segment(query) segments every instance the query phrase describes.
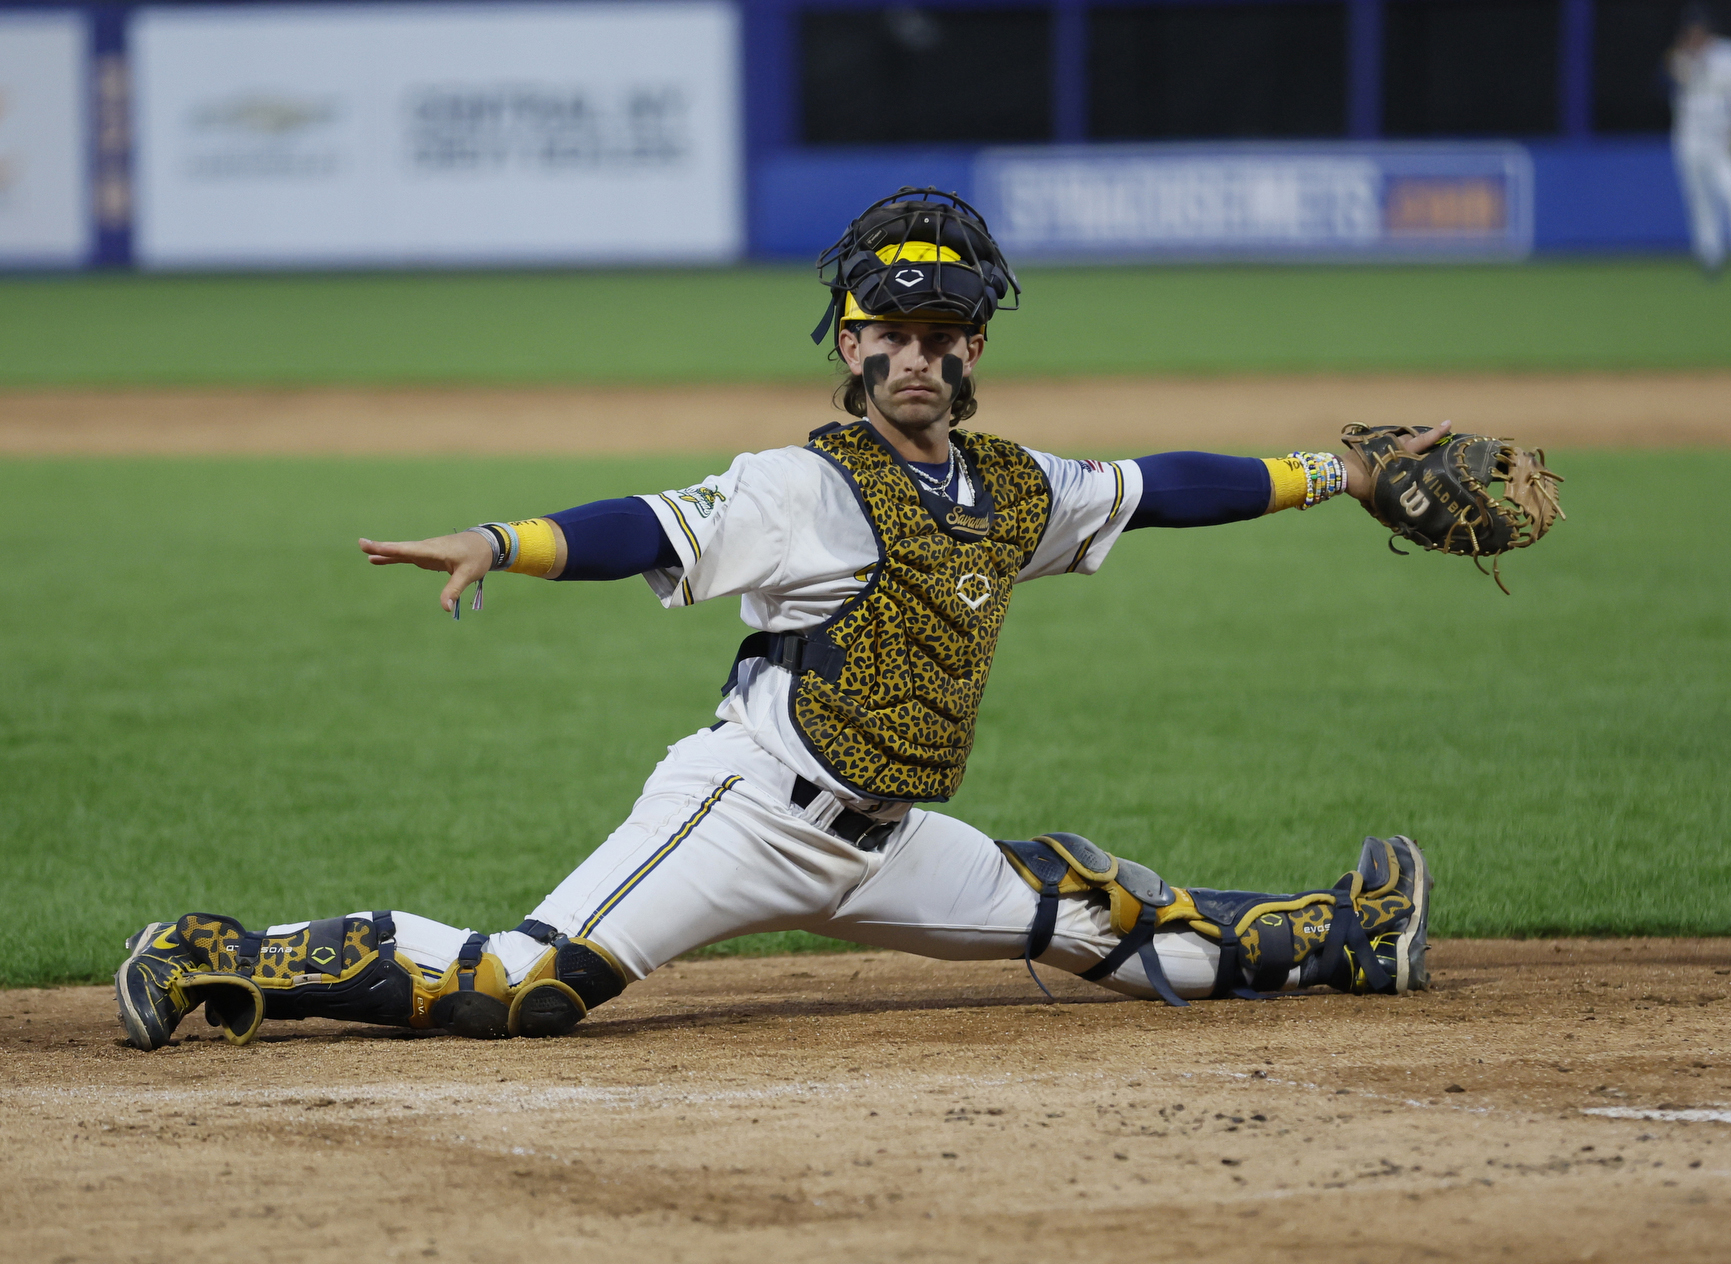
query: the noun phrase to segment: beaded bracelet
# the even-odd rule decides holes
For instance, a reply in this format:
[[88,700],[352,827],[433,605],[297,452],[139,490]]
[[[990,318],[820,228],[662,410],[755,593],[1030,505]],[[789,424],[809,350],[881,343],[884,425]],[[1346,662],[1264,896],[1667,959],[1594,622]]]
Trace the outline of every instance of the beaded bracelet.
[[1307,509],[1346,491],[1346,469],[1340,457],[1332,453],[1293,452],[1289,456],[1303,464],[1307,486],[1306,497],[1299,509]]

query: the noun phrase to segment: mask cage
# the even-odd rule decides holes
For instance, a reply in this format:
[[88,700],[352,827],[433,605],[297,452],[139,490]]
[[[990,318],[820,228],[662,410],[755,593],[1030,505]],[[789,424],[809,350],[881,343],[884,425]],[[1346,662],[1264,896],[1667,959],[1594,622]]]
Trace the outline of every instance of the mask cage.
[[[851,292],[860,308],[873,316],[935,311],[949,313],[983,326],[996,311],[1019,309],[1020,285],[977,210],[956,194],[907,186],[869,206],[818,259],[819,282],[831,290],[830,303],[812,337],[819,344]],[[958,259],[918,261],[918,267],[931,266],[932,276],[900,293],[888,288],[893,265],[884,262],[877,252],[894,245],[893,259],[899,260],[909,242],[922,242],[954,251]]]

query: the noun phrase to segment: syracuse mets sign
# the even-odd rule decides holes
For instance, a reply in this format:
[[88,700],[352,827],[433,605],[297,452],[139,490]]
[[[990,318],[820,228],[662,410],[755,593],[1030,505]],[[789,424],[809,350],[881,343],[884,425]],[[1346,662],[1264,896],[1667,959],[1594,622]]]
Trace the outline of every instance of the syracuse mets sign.
[[1533,170],[1526,151],[1516,144],[1342,144],[1100,147],[984,151],[975,168],[975,191],[1004,249],[1018,257],[1135,257],[1139,256],[1405,258],[1429,256],[1521,258],[1531,251]]

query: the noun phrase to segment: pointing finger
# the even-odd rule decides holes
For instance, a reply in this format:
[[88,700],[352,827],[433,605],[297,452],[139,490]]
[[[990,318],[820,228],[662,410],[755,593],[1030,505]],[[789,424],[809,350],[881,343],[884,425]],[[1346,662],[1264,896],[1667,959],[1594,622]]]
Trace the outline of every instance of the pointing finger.
[[1445,421],[1439,425],[1428,430],[1419,435],[1407,438],[1404,443],[1408,450],[1416,455],[1427,451],[1448,434],[1452,427],[1452,421]]

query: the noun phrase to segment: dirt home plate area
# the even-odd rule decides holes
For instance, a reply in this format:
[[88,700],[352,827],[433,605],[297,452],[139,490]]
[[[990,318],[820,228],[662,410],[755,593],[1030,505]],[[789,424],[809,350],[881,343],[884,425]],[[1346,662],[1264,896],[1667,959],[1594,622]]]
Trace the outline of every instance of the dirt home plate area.
[[488,1043],[326,1022],[268,1023],[253,1047],[231,1048],[196,1014],[168,1049],[149,1055],[121,1045],[108,989],[19,990],[0,994],[5,1064],[0,1227],[7,1259],[51,1262],[366,1259],[737,1261],[1181,1261],[1724,1260],[1731,1252],[1731,945],[1724,941],[1447,941],[1433,948],[1434,991],[1398,998],[1315,995],[1261,1002],[1203,1002],[1182,1010],[1122,999],[1047,971],[1061,1004],[1044,1004],[1018,961],[955,965],[881,953],[676,962],[605,1006],[566,1039]]
[[[1328,995],[1171,1008],[1120,999],[1048,970],[1059,1004],[1044,1003],[1018,961],[955,965],[881,953],[676,962],[598,1011],[568,1039],[486,1043],[326,1022],[268,1023],[255,1046],[230,1048],[195,1014],[171,1047],[151,1055],[123,1046],[108,988],[0,991],[0,1255],[21,1261],[588,1260],[874,1264],[903,1260],[1386,1264],[1391,1261],[1726,1261],[1731,1251],[1731,940],[1440,942],[1431,953],[1435,990],[1398,999]],[[0,452],[13,454],[719,452],[790,442],[830,415],[822,387],[655,389],[14,392],[0,396]],[[1731,443],[1731,373],[1557,377],[1279,378],[988,384],[980,421],[1023,441],[1085,454],[1188,446],[1277,451],[1325,439],[1345,421],[1454,421],[1554,448]]]

